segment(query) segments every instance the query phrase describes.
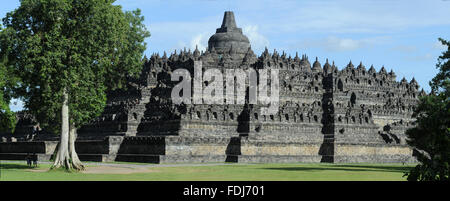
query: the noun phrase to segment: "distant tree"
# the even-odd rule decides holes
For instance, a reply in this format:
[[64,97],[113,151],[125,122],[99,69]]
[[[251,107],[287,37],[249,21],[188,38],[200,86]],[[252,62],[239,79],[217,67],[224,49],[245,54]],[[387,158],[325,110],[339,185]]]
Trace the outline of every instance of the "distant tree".
[[[5,63],[7,64],[5,54],[6,50],[0,45],[0,132],[13,132],[16,124],[14,112],[10,111],[9,104],[11,100],[11,84],[15,84],[14,83],[13,75],[10,74]],[[0,38],[3,37],[4,33],[0,24]]]
[[438,39],[448,48],[438,60],[437,67],[439,71],[435,78],[429,83],[433,91],[427,96],[422,97],[414,115],[417,119],[417,127],[410,129],[406,132],[408,137],[407,141],[409,145],[415,148],[415,153],[419,164],[407,174],[409,181],[449,181],[450,165],[450,102],[450,43],[442,39]]
[[143,53],[146,48],[144,39],[150,36],[144,25],[140,10],[129,12],[123,12],[121,6],[113,5],[116,0],[22,0],[19,8],[7,14],[3,21],[7,37],[3,39],[9,48],[8,57],[8,65],[13,66],[14,71],[21,79],[20,89],[15,90],[23,97],[25,107],[30,110],[40,123],[48,126],[56,123],[61,131],[60,141],[58,151],[52,168],[64,167],[68,169],[83,170],[84,168],[75,150],[75,144],[77,129],[92,119],[100,115],[106,105],[106,91],[126,87],[127,77],[137,76],[141,69]]

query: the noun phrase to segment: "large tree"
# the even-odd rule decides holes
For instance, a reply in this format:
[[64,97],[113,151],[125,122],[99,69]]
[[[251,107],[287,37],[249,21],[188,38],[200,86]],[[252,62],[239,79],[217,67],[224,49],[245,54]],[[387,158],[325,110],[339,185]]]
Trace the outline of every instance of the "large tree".
[[436,65],[439,71],[435,78],[430,82],[432,92],[427,96],[422,97],[414,115],[417,119],[417,127],[410,129],[406,132],[408,138],[407,143],[416,149],[415,154],[419,164],[408,173],[408,180],[413,181],[449,181],[450,165],[450,102],[450,42],[440,39],[443,45],[447,45],[447,51],[440,56]]
[[[11,91],[12,86],[16,81],[13,76],[10,72],[5,64],[7,61],[5,55],[1,53],[4,52],[0,43],[0,133],[1,132],[13,132],[15,125],[15,113],[10,110],[9,106],[12,96],[12,89]],[[0,27],[0,39],[3,34],[1,24]]]
[[19,8],[7,14],[3,21],[5,28],[8,52],[7,57],[8,64],[21,79],[20,89],[16,90],[24,99],[25,107],[33,113],[41,124],[49,126],[57,124],[61,131],[60,142],[53,168],[64,167],[68,169],[84,170],[75,150],[76,130],[93,118],[100,115],[106,103],[106,91],[124,87],[128,77],[137,75],[142,67],[142,59],[145,45],[144,39],[150,35],[143,24],[143,18],[138,10],[131,12],[123,12],[121,7],[113,4],[115,0],[21,0]]
[[15,126],[15,116],[13,112],[9,109],[10,98],[7,97],[7,78],[8,74],[6,68],[2,63],[0,60],[0,132],[12,132]]

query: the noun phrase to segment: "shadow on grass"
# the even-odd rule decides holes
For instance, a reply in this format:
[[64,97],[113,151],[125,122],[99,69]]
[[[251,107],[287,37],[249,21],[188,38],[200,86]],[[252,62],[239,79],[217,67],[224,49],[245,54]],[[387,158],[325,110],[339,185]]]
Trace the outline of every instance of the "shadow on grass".
[[13,169],[34,169],[34,167],[30,167],[26,165],[16,164],[1,164],[0,167],[0,169],[4,170]]
[[376,166],[358,165],[337,165],[337,167],[352,168],[363,168],[370,169],[367,171],[376,171],[395,172],[405,172],[409,171],[413,168],[415,167],[411,166],[394,166],[384,165]]
[[386,172],[403,173],[407,172],[414,167],[396,166],[375,166],[355,165],[332,165],[334,166],[316,167],[293,167],[271,168],[264,168],[262,169],[271,170],[292,171],[331,171],[329,170],[338,171],[357,171],[362,172],[366,171],[379,172]]

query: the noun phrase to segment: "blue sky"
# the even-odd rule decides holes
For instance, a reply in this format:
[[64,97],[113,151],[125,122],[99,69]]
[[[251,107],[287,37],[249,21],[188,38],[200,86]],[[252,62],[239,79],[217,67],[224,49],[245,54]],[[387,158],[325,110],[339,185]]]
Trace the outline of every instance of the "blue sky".
[[[439,36],[450,41],[450,0],[351,0],[331,1],[321,0],[309,1],[287,0],[117,0],[116,4],[122,5],[124,10],[141,9],[145,18],[145,23],[152,35],[147,41],[146,55],[150,55],[155,52],[172,52],[176,49],[193,48],[197,45],[200,49],[205,49],[209,38],[221,24],[224,11],[231,10],[235,12],[237,24],[249,38],[255,53],[260,54],[267,46],[271,52],[275,49],[279,52],[284,51],[294,57],[296,52],[308,55],[311,61],[317,56],[322,64],[328,59],[335,62],[339,68],[343,68],[351,60],[355,65],[362,61],[367,68],[373,64],[378,71],[383,65],[389,72],[392,68],[400,81],[404,76],[408,81],[414,77],[425,90],[429,91],[428,81],[437,73],[435,66],[438,57],[445,49],[438,41]],[[20,5],[18,0],[3,1],[0,10],[1,17]],[[20,100],[18,105],[12,105],[13,110],[21,109]]]

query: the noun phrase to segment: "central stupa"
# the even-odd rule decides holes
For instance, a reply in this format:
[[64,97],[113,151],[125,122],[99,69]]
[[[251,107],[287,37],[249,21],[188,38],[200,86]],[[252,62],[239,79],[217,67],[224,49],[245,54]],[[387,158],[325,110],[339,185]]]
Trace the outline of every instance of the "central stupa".
[[208,50],[210,51],[214,50],[219,54],[229,53],[231,49],[231,52],[239,54],[243,54],[247,53],[250,47],[250,43],[248,37],[243,34],[242,29],[237,27],[235,20],[234,13],[231,11],[225,11],[223,22],[221,27],[217,29],[216,33],[210,37],[208,44]]

